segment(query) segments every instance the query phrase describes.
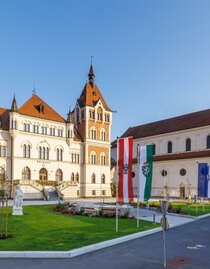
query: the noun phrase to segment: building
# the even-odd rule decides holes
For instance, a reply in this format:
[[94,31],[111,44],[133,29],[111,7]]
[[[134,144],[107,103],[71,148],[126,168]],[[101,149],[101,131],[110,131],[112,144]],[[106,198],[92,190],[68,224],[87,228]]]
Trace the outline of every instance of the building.
[[[12,181],[12,185],[20,184],[26,198],[49,198],[47,190],[52,186],[57,185],[56,192],[65,198],[70,197],[79,197],[110,196],[110,144],[112,117],[112,112],[105,101],[94,81],[95,75],[94,75],[92,63],[88,75],[89,79],[76,103],[74,110],[68,113],[67,119],[63,118],[35,93],[19,108],[18,107],[15,96],[10,109],[0,108],[0,178],[4,173],[7,179]],[[11,196],[14,190],[15,189],[11,189]]]
[[[199,164],[206,163],[210,163],[210,109],[207,110],[196,112],[168,119],[128,128],[122,136],[123,137],[133,136],[134,140],[133,155],[133,180],[135,191],[137,190],[138,167],[137,162],[137,147],[143,145],[153,144],[153,152],[154,156],[152,192],[152,197],[161,197],[169,195],[171,197],[184,198],[190,195],[194,195],[205,196],[200,189],[200,185],[205,184],[201,182],[198,184],[199,180],[203,181],[199,174]],[[112,161],[116,160],[116,141],[112,143]]]

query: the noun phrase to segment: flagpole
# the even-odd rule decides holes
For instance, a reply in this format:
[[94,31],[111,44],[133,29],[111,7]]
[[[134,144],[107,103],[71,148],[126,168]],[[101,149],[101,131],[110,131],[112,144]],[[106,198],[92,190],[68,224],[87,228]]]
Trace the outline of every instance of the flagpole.
[[[140,182],[139,178],[140,179],[140,175],[139,176],[138,180],[137,178],[137,228],[139,228],[139,220],[140,216],[139,201],[139,190],[140,184],[139,180]],[[137,166],[140,174],[140,148],[139,144],[138,143],[137,148]]]
[[119,151],[118,153],[119,147],[118,149],[119,145],[118,138],[117,139],[117,163],[116,167],[117,171],[116,188],[116,232],[118,232],[118,189],[119,173],[119,169],[118,165],[120,164],[118,164],[119,160],[118,162],[119,156]]

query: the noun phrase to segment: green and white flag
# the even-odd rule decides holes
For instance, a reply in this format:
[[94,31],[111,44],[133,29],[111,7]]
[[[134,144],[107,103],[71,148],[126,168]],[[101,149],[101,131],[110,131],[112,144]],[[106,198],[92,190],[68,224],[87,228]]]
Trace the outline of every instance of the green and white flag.
[[140,168],[139,175],[139,191],[138,189],[139,195],[139,201],[147,201],[150,199],[151,193],[152,182],[153,166],[153,145],[149,145],[145,146],[140,146],[139,154],[140,154],[139,158],[140,162],[139,170]]

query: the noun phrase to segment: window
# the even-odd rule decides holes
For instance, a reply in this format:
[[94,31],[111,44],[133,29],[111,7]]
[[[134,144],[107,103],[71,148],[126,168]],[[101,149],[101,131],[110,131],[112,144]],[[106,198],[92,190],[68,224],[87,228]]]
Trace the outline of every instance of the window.
[[101,129],[100,134],[100,139],[101,141],[105,141],[106,139],[106,134],[104,129]]
[[95,152],[91,152],[90,159],[90,163],[92,164],[96,164],[96,153]]
[[156,145],[154,143],[152,146],[152,154],[155,155],[156,153]]
[[71,181],[74,182],[74,173],[72,171],[71,177]]
[[6,146],[1,146],[0,144],[0,157],[6,157]]
[[49,160],[49,148],[47,147],[43,147],[39,146],[39,151],[38,156],[39,154],[39,159]]
[[71,153],[71,162],[74,163],[79,163],[79,158],[80,160],[79,156],[79,153]]
[[10,128],[13,129],[17,129],[17,121],[15,120],[11,120],[11,123]]
[[2,120],[0,120],[0,128],[2,128]]
[[90,136],[91,139],[96,139],[96,131],[95,127],[91,127],[90,133],[91,131]]
[[77,196],[81,195],[80,194],[80,191],[78,189],[77,191]]
[[63,159],[63,150],[61,149],[57,149],[57,161],[62,161]]
[[170,153],[172,153],[172,142],[170,140],[168,143],[168,148],[167,152]]
[[31,176],[30,175],[31,173],[29,168],[28,167],[24,167],[24,169],[22,171],[22,179],[25,180],[30,180]]
[[42,127],[42,134],[48,135],[47,134],[47,127]]
[[39,106],[39,112],[43,114],[45,113],[44,105],[41,103]]
[[103,117],[103,115],[101,107],[99,107],[97,111],[97,120],[98,120],[102,121]]
[[63,173],[61,169],[57,169],[55,176],[57,182],[59,182],[63,180]]
[[186,151],[191,151],[191,140],[189,137],[186,141]]
[[106,165],[106,157],[105,153],[101,153],[100,158],[100,164],[102,165]]
[[109,122],[109,115],[105,114],[105,121],[108,122]]
[[96,177],[94,173],[93,173],[91,177],[91,183],[94,184],[96,183]]
[[180,175],[183,176],[187,175],[186,174],[186,171],[183,167],[180,171]]
[[102,190],[102,195],[105,196],[106,195],[106,191],[104,190]]
[[51,136],[55,136],[55,128],[50,128],[50,134]]
[[96,196],[94,195],[96,195],[96,190],[92,190],[92,195]]
[[210,136],[208,136],[207,139],[207,149],[210,149]]
[[39,159],[42,159],[42,149],[40,145],[39,150]]
[[63,130],[58,129],[58,137],[63,137]]
[[30,132],[30,124],[28,124],[24,123],[24,131],[26,132]]
[[101,179],[101,183],[104,184],[105,184],[105,174],[102,174]]
[[24,144],[23,147],[23,157],[26,158],[30,158],[30,151],[31,153],[30,145],[28,145]]
[[76,182],[79,183],[79,175],[80,174],[76,173],[76,177],[74,178],[76,178]]
[[33,125],[33,132],[35,133],[39,133],[39,126],[37,125]]

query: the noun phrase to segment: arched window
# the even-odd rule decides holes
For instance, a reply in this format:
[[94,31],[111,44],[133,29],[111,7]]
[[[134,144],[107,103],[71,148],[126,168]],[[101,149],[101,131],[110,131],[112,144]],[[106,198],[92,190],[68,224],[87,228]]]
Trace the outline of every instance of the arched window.
[[72,171],[71,177],[71,181],[74,182],[74,173]]
[[210,136],[208,136],[207,139],[207,149],[210,149]]
[[91,127],[90,132],[90,138],[92,139],[96,139],[96,131],[95,127]]
[[47,146],[46,148],[44,147],[39,146],[39,159],[49,160],[49,149]]
[[102,174],[101,179],[101,183],[104,184],[105,184],[105,174]]
[[61,169],[57,169],[55,176],[56,177],[56,181],[58,181],[59,182],[63,180],[63,173]]
[[106,157],[105,153],[101,153],[100,156],[100,164],[102,165],[106,165]]
[[172,142],[170,140],[168,143],[168,147],[167,151],[168,153],[172,153]]
[[43,147],[42,150],[42,159],[45,159],[46,158],[45,151],[45,147]]
[[156,153],[156,145],[154,144],[152,144],[152,154],[155,155]]
[[96,177],[94,173],[93,173],[91,177],[91,183],[94,184],[96,183]]
[[186,141],[186,151],[191,151],[191,140],[189,137]]
[[57,161],[59,161],[59,149],[57,149]]
[[75,180],[78,184],[79,182],[79,174],[77,172],[75,178],[77,179]]
[[45,168],[41,168],[43,169],[40,169],[39,174],[39,180],[48,180],[48,174],[46,169]]
[[28,145],[26,151],[27,149],[26,153],[26,157],[29,158],[30,158],[31,151],[30,146],[31,145]]
[[39,148],[39,159],[42,159],[42,149],[40,145]]
[[103,115],[101,107],[99,107],[97,111],[97,120],[98,120],[102,121],[103,117]]
[[22,171],[22,179],[25,180],[30,180],[31,178],[31,173],[29,168],[28,167],[24,167],[24,169]]
[[63,159],[63,151],[64,150],[60,149],[60,161],[64,160]]
[[90,163],[92,164],[96,164],[96,153],[95,152],[91,152],[90,159]]
[[106,139],[106,133],[104,129],[101,129],[100,134],[100,139],[101,141],[105,141]]
[[23,148],[23,157],[26,158],[26,145],[24,143]]

